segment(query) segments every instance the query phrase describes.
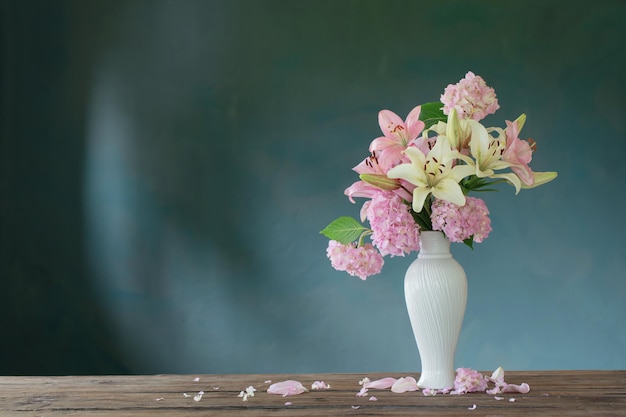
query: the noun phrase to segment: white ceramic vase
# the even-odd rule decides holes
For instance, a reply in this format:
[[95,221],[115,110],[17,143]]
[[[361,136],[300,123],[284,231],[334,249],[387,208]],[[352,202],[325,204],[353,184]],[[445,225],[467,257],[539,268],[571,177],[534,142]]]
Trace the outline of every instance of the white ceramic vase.
[[421,361],[421,374],[417,385],[422,388],[440,389],[453,386],[455,376],[454,357],[466,307],[467,295],[467,282],[465,272],[461,266],[450,254],[450,241],[439,231],[423,231],[421,235],[421,248],[416,259],[409,267],[405,276],[405,297],[409,315]]

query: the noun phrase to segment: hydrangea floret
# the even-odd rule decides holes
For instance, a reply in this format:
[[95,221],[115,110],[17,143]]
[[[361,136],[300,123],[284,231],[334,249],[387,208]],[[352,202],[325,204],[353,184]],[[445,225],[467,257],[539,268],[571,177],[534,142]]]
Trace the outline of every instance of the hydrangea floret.
[[326,253],[334,268],[362,279],[381,272],[385,256],[404,256],[420,249],[420,231],[440,231],[452,242],[462,242],[471,247],[487,238],[492,229],[487,206],[482,199],[468,195],[473,192],[494,191],[493,185],[506,182],[514,187],[516,193],[548,183],[557,177],[557,172],[534,172],[529,165],[536,148],[535,140],[519,138],[527,117],[524,113],[513,121],[505,120],[504,126],[485,126],[482,121],[487,116],[495,113],[500,107],[494,89],[488,86],[482,77],[469,72],[458,83],[447,85],[438,102],[430,102],[414,107],[404,120],[394,112],[386,110],[379,111],[378,122],[383,135],[373,140],[369,147],[370,155],[353,168],[360,178],[345,190],[345,194],[353,204],[356,198],[366,198],[360,212],[360,221],[345,215],[331,222],[321,233],[330,239]]

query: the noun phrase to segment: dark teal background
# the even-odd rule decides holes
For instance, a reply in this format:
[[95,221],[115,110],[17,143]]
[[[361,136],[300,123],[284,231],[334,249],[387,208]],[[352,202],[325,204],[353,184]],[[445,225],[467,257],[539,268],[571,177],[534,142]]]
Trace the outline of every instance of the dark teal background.
[[189,0],[69,1],[2,1],[0,185],[0,374],[319,372],[419,371],[419,359],[403,301],[403,273],[415,256],[388,259],[382,274],[365,282],[333,270],[325,256],[326,240],[317,232],[338,215],[358,216],[360,205],[351,205],[342,193],[357,177],[350,169],[366,156],[369,142],[380,134],[376,112],[387,107],[404,117],[418,103],[437,100],[445,87],[473,70],[495,88],[502,108],[485,122],[499,126],[525,112],[528,118],[522,135],[538,142],[532,165],[536,171],[559,171],[556,182],[515,195],[511,186],[485,197],[492,213],[493,234],[473,251],[460,244],[452,249],[469,277],[469,303],[457,353],[457,365],[479,369],[626,369],[625,153],[626,148],[625,1],[197,1]]

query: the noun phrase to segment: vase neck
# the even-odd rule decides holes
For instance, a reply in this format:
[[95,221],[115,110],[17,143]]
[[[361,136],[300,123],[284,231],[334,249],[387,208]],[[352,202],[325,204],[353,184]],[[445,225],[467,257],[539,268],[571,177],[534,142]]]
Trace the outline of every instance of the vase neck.
[[450,241],[441,231],[424,231],[420,233],[420,250],[417,258],[446,258],[451,257],[450,248]]

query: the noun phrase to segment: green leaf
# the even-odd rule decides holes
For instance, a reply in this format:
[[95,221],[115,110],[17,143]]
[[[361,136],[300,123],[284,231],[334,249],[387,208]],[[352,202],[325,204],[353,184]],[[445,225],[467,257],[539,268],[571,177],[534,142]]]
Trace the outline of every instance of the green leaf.
[[419,119],[425,123],[425,130],[436,124],[440,121],[447,121],[447,117],[442,110],[443,104],[439,102],[430,102],[421,105],[421,109]]
[[479,192],[498,192],[501,190],[497,189],[493,189],[482,188],[478,189],[472,191]]
[[362,225],[354,218],[347,216],[342,216],[332,222],[327,226],[320,233],[332,240],[335,240],[343,244],[347,244],[356,241],[368,229]]
[[473,175],[461,181],[461,186],[464,191],[466,195],[471,191],[479,192],[488,191],[499,191],[498,189],[492,188],[485,188],[507,181],[502,179],[495,180],[487,178],[479,178]]
[[412,210],[410,210],[410,214],[411,213],[413,218],[419,227],[421,231],[428,231],[432,230],[432,223],[429,214],[423,208],[423,210],[418,213],[417,213]]
[[473,250],[473,234],[472,236],[464,240],[463,241],[464,245],[465,244]]

